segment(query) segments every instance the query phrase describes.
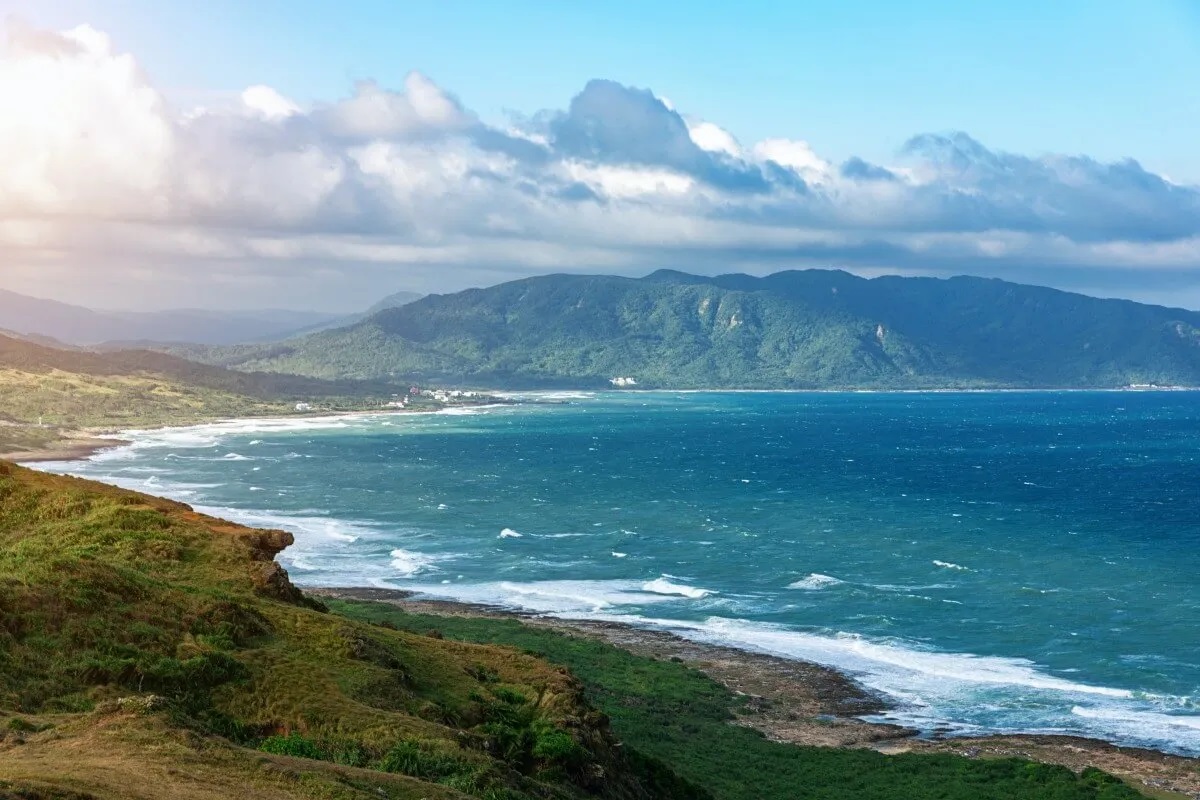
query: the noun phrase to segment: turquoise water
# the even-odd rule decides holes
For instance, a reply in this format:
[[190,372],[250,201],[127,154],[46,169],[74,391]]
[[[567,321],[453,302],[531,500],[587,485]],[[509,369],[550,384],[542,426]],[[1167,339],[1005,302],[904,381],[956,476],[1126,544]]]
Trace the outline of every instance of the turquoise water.
[[1065,732],[1200,754],[1200,393],[813,394],[608,393],[537,396],[520,405],[439,414],[240,422],[135,435],[136,445],[84,462],[47,466],[183,500],[218,516],[293,530],[298,542],[279,558],[300,585],[376,585],[564,615],[639,620],[699,638],[842,667],[898,703],[890,717],[926,728],[942,725],[967,733],[998,730]]

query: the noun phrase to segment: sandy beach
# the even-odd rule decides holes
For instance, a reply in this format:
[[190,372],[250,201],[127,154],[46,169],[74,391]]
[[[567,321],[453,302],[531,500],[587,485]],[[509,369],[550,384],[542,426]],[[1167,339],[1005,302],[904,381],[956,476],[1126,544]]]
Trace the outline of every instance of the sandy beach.
[[948,737],[935,732],[927,734],[899,725],[863,721],[864,714],[887,719],[888,701],[857,684],[852,677],[819,664],[691,641],[671,633],[606,621],[566,620],[485,606],[421,598],[405,591],[369,588],[305,589],[309,596],[388,603],[412,612],[432,615],[515,618],[527,624],[602,640],[640,656],[682,660],[749,700],[737,723],[756,729],[773,740],[809,746],[870,748],[885,753],[916,752],[947,752],[974,758],[1020,757],[1079,769],[1098,767],[1160,797],[1200,798],[1200,760],[1136,748],[1121,747],[1091,738],[1051,735],[998,735],[975,737]]
[[55,461],[64,461],[84,459],[104,450],[125,446],[131,443],[120,439],[102,437],[90,432],[70,432],[43,447],[5,452],[0,452],[0,458],[19,463],[31,463]]

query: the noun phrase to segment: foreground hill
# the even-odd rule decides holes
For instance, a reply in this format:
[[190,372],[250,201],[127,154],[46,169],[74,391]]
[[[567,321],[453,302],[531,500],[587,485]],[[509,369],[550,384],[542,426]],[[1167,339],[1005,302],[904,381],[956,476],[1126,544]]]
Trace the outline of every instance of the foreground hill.
[[866,280],[843,272],[811,270],[757,277],[732,275],[709,278],[664,270],[642,279],[596,276],[551,275],[424,299],[378,313],[353,326],[271,345],[220,348],[194,353],[198,358],[238,369],[277,371],[331,378],[395,378],[518,386],[556,385],[599,386],[618,376],[632,377],[643,387],[700,388],[1115,387],[1135,383],[1200,385],[1200,313],[969,277],[938,279],[887,277]]
[[[1139,794],[1098,770],[1082,772],[1017,760],[905,755],[795,747],[768,741],[744,727],[731,727],[730,694],[685,667],[561,637],[554,644],[541,635],[530,646],[580,654],[589,682],[518,649],[457,641],[422,626],[403,631],[404,615],[369,622],[329,612],[300,593],[272,558],[291,543],[290,533],[248,529],[202,515],[183,505],[76,479],[45,475],[0,462],[0,798],[80,800],[262,798],[564,800],[595,797],[616,800],[781,800],[794,797],[873,800],[1130,800]],[[610,707],[628,740],[592,705],[591,696]],[[635,739],[678,761],[678,766],[647,756]],[[683,772],[709,781],[703,789],[678,776]],[[515,623],[499,622],[511,638]]]
[[705,797],[703,792],[673,787],[666,772],[650,794],[655,775],[644,762],[636,769],[583,698],[581,685],[566,672],[512,650],[465,644],[378,627],[331,615],[299,593],[272,558],[292,541],[289,533],[246,529],[193,513],[188,507],[69,478],[50,477],[0,463],[0,719],[0,788],[25,797],[204,797],[579,798]]

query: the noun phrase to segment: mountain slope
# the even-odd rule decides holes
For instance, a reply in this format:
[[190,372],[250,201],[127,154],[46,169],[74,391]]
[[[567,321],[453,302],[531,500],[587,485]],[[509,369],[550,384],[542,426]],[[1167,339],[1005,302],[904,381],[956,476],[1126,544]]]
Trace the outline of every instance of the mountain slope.
[[0,335],[0,453],[24,458],[62,456],[105,444],[77,430],[85,428],[119,429],[159,425],[181,425],[229,417],[272,416],[294,412],[297,401],[303,401],[316,411],[377,409],[397,388],[377,383],[335,382],[277,374],[251,374],[188,361],[171,355],[148,351],[121,351],[101,353],[55,348],[27,340]]
[[198,358],[231,367],[321,376],[468,382],[515,386],[559,385],[600,386],[615,376],[629,376],[645,387],[702,388],[981,387],[1106,387],[1140,383],[1200,385],[1200,313],[1084,296],[1043,288],[968,277],[945,280],[890,277],[867,280],[843,272],[812,270],[780,273],[762,278],[736,274],[710,278],[663,270],[643,279],[596,276],[550,275],[442,296],[436,295],[376,314],[351,327],[266,346],[244,346],[191,352]]
[[196,342],[210,344],[227,344],[270,339],[341,319],[340,315],[330,313],[278,310],[234,311],[213,311],[186,309],[157,312],[102,312],[68,304],[21,295],[0,289],[0,327],[23,334],[50,337],[75,345],[91,345],[106,342]]

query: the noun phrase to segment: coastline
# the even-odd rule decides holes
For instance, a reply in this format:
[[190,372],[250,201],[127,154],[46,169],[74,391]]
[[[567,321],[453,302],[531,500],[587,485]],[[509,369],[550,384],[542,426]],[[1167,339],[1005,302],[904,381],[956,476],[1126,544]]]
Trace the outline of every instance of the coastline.
[[[757,730],[772,740],[803,746],[865,748],[888,754],[908,752],[947,753],[973,758],[1016,757],[1065,766],[1077,771],[1093,766],[1163,796],[1200,798],[1200,759],[1140,748],[1118,746],[1102,740],[1068,735],[1030,734],[945,735],[946,731],[923,732],[886,721],[890,701],[860,686],[852,676],[824,665],[686,639],[673,633],[619,622],[557,618],[498,607],[423,597],[404,590],[352,587],[344,588],[305,588],[304,592],[312,597],[385,603],[416,614],[514,619],[568,635],[594,638],[646,658],[681,660],[735,693],[750,698],[735,722]],[[880,717],[883,723],[860,719],[867,715]]]
[[490,401],[482,403],[456,403],[442,408],[335,410],[307,413],[286,412],[278,414],[237,417],[219,417],[120,429],[109,428],[63,429],[58,440],[37,448],[0,451],[0,459],[20,464],[84,460],[103,451],[132,445],[132,441],[116,437],[136,432],[182,429],[227,423],[282,420],[316,420],[352,417],[443,413],[449,409],[520,405],[522,401],[516,398],[531,395],[571,392],[626,394],[803,394],[820,395],[843,394],[1023,394],[1060,393],[1163,393],[1200,391],[1200,387],[1170,386],[1139,387],[1055,388],[1003,387],[971,388],[849,388],[833,389],[657,388],[588,388],[556,390],[541,389],[521,390],[491,390]]
[[[1176,793],[1168,796],[1200,798],[1200,760],[1142,748],[1121,747],[1101,740],[1065,735],[1031,734],[953,735],[937,731],[925,734],[903,726],[862,720],[859,715],[886,716],[888,702],[864,689],[845,673],[817,664],[692,641],[664,631],[654,631],[617,622],[557,619],[492,607],[415,597],[402,590],[353,589],[307,590],[318,597],[323,592],[380,593],[376,596],[352,598],[388,602],[419,613],[517,618],[526,623],[551,628],[567,634],[593,636],[642,656],[683,659],[734,691],[749,696],[753,712],[740,716],[739,723],[758,730],[772,740],[807,746],[870,748],[884,753],[919,752],[947,752],[975,758],[1021,757],[1080,770],[1091,765],[1151,789]],[[326,420],[354,417],[444,413],[455,406],[439,409],[372,409],[235,417],[147,427],[142,430],[175,430],[247,421]],[[68,448],[26,453],[23,462],[82,460],[100,451],[133,444],[115,438],[82,438],[102,434],[96,429],[71,432],[82,437]],[[504,402],[480,405],[512,405]]]
[[132,440],[118,437],[151,431],[182,430],[199,427],[244,422],[264,422],[288,420],[303,420],[318,421],[353,417],[414,415],[443,413],[448,409],[520,405],[513,401],[493,401],[479,404],[458,403],[438,409],[403,409],[333,410],[314,413],[287,413],[239,417],[217,417],[174,424],[162,424],[120,429],[96,428],[60,431],[60,438],[42,447],[4,452],[0,450],[0,459],[20,464],[65,461],[83,461],[103,451],[125,447],[135,444]]
[[42,462],[85,460],[101,452],[131,445],[130,440],[102,436],[95,432],[85,431],[71,431],[42,447],[4,452],[0,452],[0,460],[6,460],[21,464],[30,464]]

